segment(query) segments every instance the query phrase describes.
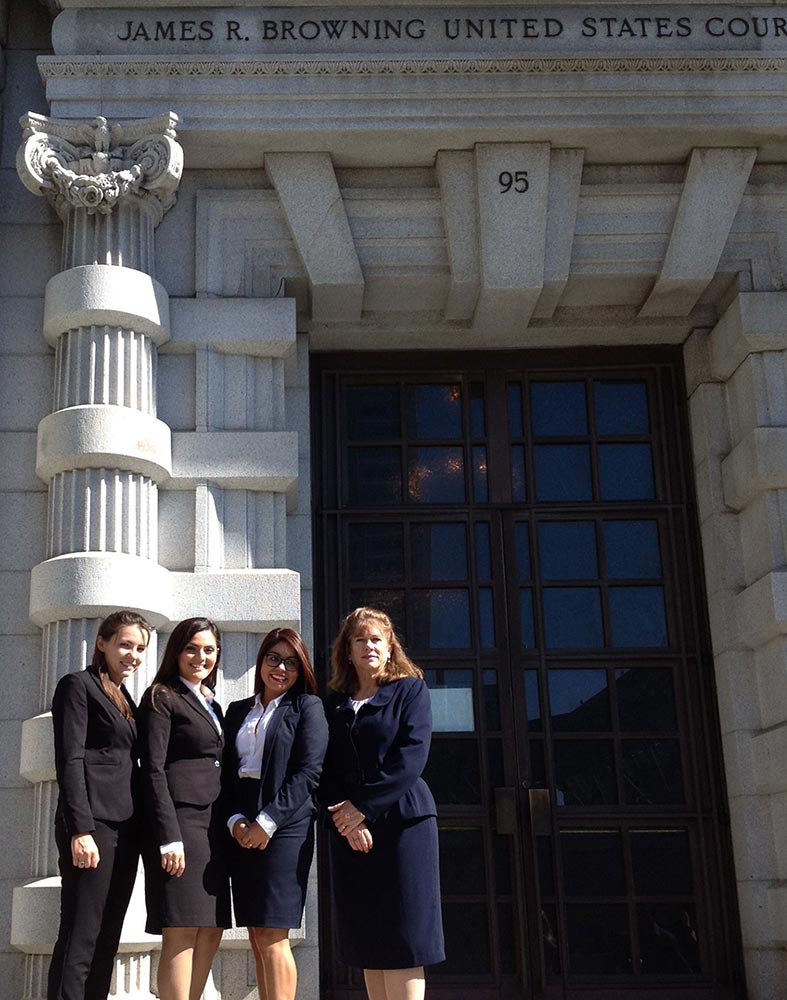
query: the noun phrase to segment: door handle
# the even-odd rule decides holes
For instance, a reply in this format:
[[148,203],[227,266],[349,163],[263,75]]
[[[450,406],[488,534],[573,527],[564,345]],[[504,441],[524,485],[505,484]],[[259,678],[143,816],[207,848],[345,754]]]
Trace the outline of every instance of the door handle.
[[494,789],[495,811],[497,834],[513,836],[517,834],[517,810],[515,789],[511,787],[499,787]]
[[548,835],[552,833],[551,822],[551,802],[549,790],[544,788],[530,788],[528,791],[531,827],[534,835]]

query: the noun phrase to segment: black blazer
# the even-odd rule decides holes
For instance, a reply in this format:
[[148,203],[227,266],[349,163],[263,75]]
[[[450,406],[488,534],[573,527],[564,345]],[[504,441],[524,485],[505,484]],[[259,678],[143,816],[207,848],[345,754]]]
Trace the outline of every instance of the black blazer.
[[348,799],[364,814],[370,824],[380,819],[406,820],[436,815],[436,806],[431,792],[421,776],[429,755],[432,725],[429,691],[424,681],[416,678],[403,678],[381,686],[373,697],[355,713],[346,694],[333,692],[325,699],[330,738],[319,795],[322,804],[329,805]]
[[[179,681],[174,689],[160,685],[156,692],[154,709],[150,687],[145,693],[138,709],[143,790],[149,817],[160,845],[183,840],[176,812],[176,804],[208,806],[219,797],[221,786],[221,761],[224,741],[213,720],[194,693]],[[218,703],[214,701],[211,706],[221,722],[223,717]]]
[[[314,794],[319,782],[328,740],[328,729],[321,701],[316,695],[287,692],[273,714],[266,731],[257,812],[264,810],[281,829],[315,815]],[[252,697],[230,704],[227,711],[225,751],[223,764],[224,810],[226,820],[239,811],[237,733],[255,701]]]
[[[52,706],[56,773],[60,792],[57,813],[64,822],[69,836],[95,832],[95,819],[122,823],[134,814],[138,791],[137,742],[137,727],[135,719],[127,720],[106,694],[96,673],[88,669],[65,675],[56,686]],[[133,712],[135,706],[129,694],[120,687]]]

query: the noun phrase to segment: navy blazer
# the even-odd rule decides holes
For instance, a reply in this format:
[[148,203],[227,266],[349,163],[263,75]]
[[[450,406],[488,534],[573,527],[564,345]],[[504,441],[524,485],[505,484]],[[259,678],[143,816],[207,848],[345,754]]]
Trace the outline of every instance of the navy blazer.
[[364,814],[370,824],[382,818],[406,820],[436,815],[437,810],[431,792],[421,776],[428,758],[432,727],[429,691],[423,680],[408,677],[382,685],[374,696],[355,713],[348,695],[334,692],[326,700],[326,714],[329,726],[329,744],[319,796],[326,806],[348,799]]
[[[91,669],[65,675],[56,686],[52,706],[56,774],[60,792],[57,813],[63,818],[69,836],[95,832],[95,819],[122,823],[133,815],[137,797],[137,727],[134,718],[126,719],[105,692],[98,675]],[[135,704],[124,688],[119,687],[133,712]]]
[[[319,783],[328,740],[328,729],[321,701],[316,695],[287,692],[275,710],[266,730],[262,764],[257,812],[264,810],[277,825],[277,829],[293,825],[315,814],[314,794]],[[229,704],[226,717],[223,779],[226,820],[239,811],[239,761],[236,743],[236,737],[244,720],[254,704],[254,697]]]
[[[138,711],[143,789],[159,845],[183,840],[176,813],[176,804],[208,806],[219,797],[221,786],[221,762],[224,741],[209,713],[193,692],[180,682],[173,689],[161,684],[156,690],[154,707],[150,688],[145,692]],[[214,701],[211,706],[221,722],[223,717],[219,705]]]

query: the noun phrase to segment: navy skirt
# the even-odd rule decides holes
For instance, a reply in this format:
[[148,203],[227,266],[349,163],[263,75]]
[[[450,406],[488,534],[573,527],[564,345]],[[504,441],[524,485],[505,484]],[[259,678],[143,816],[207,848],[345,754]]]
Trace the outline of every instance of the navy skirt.
[[[305,902],[308,878],[314,852],[314,820],[309,818],[296,824],[277,829],[265,850],[241,848],[233,838],[230,859],[230,871],[235,922],[239,927],[296,928],[301,924]],[[240,783],[240,801],[238,810],[252,820],[256,817],[260,783],[253,779],[242,779]]]
[[370,826],[374,842],[369,854],[353,851],[334,829],[329,831],[334,932],[337,957],[345,964],[362,969],[396,969],[431,965],[445,960],[440,898],[437,822],[433,816],[407,823],[380,821]]

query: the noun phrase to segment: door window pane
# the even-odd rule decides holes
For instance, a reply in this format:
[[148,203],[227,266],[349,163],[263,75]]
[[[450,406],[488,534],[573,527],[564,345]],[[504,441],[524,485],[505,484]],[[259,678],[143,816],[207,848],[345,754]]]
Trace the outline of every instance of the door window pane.
[[589,448],[585,445],[539,445],[534,448],[536,487],[536,498],[540,501],[582,501],[592,498]]
[[492,580],[490,535],[490,527],[488,522],[478,522],[475,524],[476,564],[476,570],[478,579],[483,581]]
[[413,577],[419,581],[458,581],[467,579],[468,571],[466,526],[462,523],[433,523],[431,524],[413,524],[411,531],[411,556]]
[[439,967],[440,972],[458,976],[463,975],[478,976],[492,973],[490,951],[489,928],[489,914],[486,902],[481,903],[469,902],[448,902],[443,903],[443,919],[446,959]]
[[536,841],[536,848],[537,866],[540,892],[542,896],[553,896],[555,892],[555,887],[553,869],[553,861],[552,840],[550,836],[537,836]]
[[611,579],[658,579],[661,575],[661,563],[657,522],[653,520],[615,520],[604,522],[604,536],[607,576]]
[[609,587],[609,595],[611,639],[613,647],[645,647],[666,648],[668,643],[663,587]]
[[412,385],[407,388],[407,420],[409,437],[416,439],[458,439],[462,437],[461,402],[461,388],[458,384],[432,385]]
[[361,385],[346,387],[347,436],[352,441],[397,439],[401,436],[399,389],[398,385]]
[[544,613],[547,648],[597,648],[603,646],[603,631],[601,617],[600,593],[597,588],[550,587],[543,591]]
[[569,973],[574,974],[594,974],[621,975],[632,973],[628,914],[624,905],[614,904],[584,904],[576,903],[567,905],[566,910],[569,960]]
[[530,589],[520,588],[519,594],[521,639],[523,648],[535,648],[535,635],[533,613],[533,603],[532,592]]
[[535,670],[524,670],[526,709],[528,724],[528,728],[530,732],[538,732],[542,731],[541,713],[539,693],[538,672]]
[[479,618],[481,647],[484,649],[492,649],[496,646],[494,617],[493,592],[491,588],[479,588],[478,597]]
[[549,671],[548,676],[551,718],[553,730],[557,732],[609,731],[611,727],[606,671],[602,669],[563,669]]
[[425,670],[425,678],[430,691],[433,725],[433,732],[473,732],[475,728],[473,701],[473,671],[468,669],[435,670]]
[[559,806],[607,804],[616,804],[617,796],[612,742],[605,740],[554,740],[555,764],[555,781]]
[[343,609],[342,615],[349,614],[355,607],[370,607],[380,609],[390,617],[397,633],[401,637],[407,637],[404,590],[375,587],[369,588],[353,588],[350,592],[349,606]]
[[647,397],[647,387],[645,382],[604,381],[599,379],[593,384],[595,407],[596,431],[599,436],[616,436],[620,435],[643,436],[648,434],[650,430]]
[[363,506],[394,504],[401,503],[402,485],[400,451],[399,447],[381,447],[352,447],[348,449],[348,498],[350,505]]
[[545,972],[548,977],[559,975],[561,967],[559,946],[557,909],[555,905],[550,903],[544,903],[541,908],[541,930],[544,956]]
[[515,438],[522,437],[524,433],[523,424],[522,389],[518,383],[508,383],[508,402],[509,432],[511,437]]
[[529,526],[527,522],[517,522],[515,528],[516,562],[518,577],[518,581],[527,581],[532,578],[530,556],[529,533]]
[[560,836],[564,889],[567,896],[581,897],[596,896],[606,897],[626,895],[626,886],[622,838],[618,831],[579,830],[562,832]]
[[565,436],[579,436],[587,434],[587,418],[584,382],[570,381],[568,382],[533,382],[530,386],[531,409],[533,434],[538,437]]
[[524,502],[526,497],[525,451],[523,446],[519,445],[515,445],[511,447],[511,481],[512,498],[514,502]]
[[476,739],[440,738],[432,741],[429,757],[424,775],[437,803],[446,805],[465,804],[476,804],[482,802],[481,781]]
[[623,740],[622,745],[624,789],[625,802],[634,805],[680,804],[684,801],[682,770],[678,740]]
[[483,437],[486,435],[485,412],[485,396],[483,383],[479,382],[473,382],[470,387],[470,411],[471,435],[475,438]]
[[479,829],[462,829],[440,828],[440,875],[442,892],[446,895],[483,895],[487,892],[484,859],[483,832]]
[[623,731],[676,731],[677,723],[672,673],[669,669],[655,668],[645,668],[629,669],[623,668],[615,671],[615,686],[617,694],[619,724]]
[[596,579],[598,575],[598,566],[596,549],[595,526],[593,522],[541,522],[538,526],[540,576],[546,580],[581,580]]
[[365,582],[382,581],[396,583],[402,582],[404,572],[403,531],[401,524],[354,524],[348,525],[348,541],[349,575],[351,582]]
[[432,649],[469,648],[471,644],[469,597],[467,589],[434,589],[415,591],[413,595],[414,642],[418,647]]
[[688,835],[686,830],[642,830],[632,831],[630,840],[635,893],[640,896],[690,896],[693,892],[693,880]]
[[483,701],[487,731],[499,731],[501,727],[501,721],[500,704],[497,671],[493,669],[484,669],[483,674]]
[[699,944],[695,907],[691,904],[664,902],[656,904],[643,904],[637,908],[639,944],[642,975],[680,975],[695,974],[701,971]]
[[408,473],[408,495],[410,500],[417,503],[458,503],[465,501],[464,459],[462,447],[443,447],[435,446],[413,448],[409,450]]
[[598,449],[600,490],[602,500],[630,500],[651,499],[655,496],[651,448],[649,444],[599,444]]
[[472,450],[473,462],[473,496],[475,501],[479,503],[484,503],[488,501],[488,479],[487,450],[485,446],[474,446]]

